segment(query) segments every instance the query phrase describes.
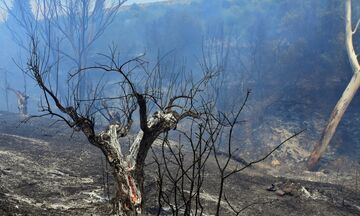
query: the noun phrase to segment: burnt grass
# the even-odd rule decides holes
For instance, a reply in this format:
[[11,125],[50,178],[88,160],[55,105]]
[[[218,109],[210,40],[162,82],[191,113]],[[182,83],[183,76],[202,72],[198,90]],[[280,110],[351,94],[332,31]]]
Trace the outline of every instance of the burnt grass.
[[[25,124],[20,123],[21,119],[17,114],[0,112],[0,215],[110,215],[112,206],[107,196],[107,191],[104,187],[106,167],[103,156],[99,150],[87,143],[86,139],[79,133],[74,133],[62,123],[52,124],[56,120],[46,119],[33,119]],[[259,165],[231,177],[226,181],[225,192],[228,199],[237,210],[243,209],[239,215],[360,215],[360,190],[357,175],[348,181],[352,184],[344,184],[343,175],[338,175],[334,170],[329,170],[319,173],[296,172],[291,175],[279,175],[268,172],[271,166],[263,166]],[[202,190],[203,194],[205,212],[210,216],[215,207],[219,181],[215,164],[210,160],[207,169],[206,184]],[[146,171],[147,178],[146,187],[147,198],[145,202],[145,210],[148,215],[156,211],[156,178],[154,166],[150,164]],[[274,192],[265,190],[273,184],[279,188],[290,187],[291,191],[288,195],[280,196]],[[221,211],[223,215],[232,215],[230,208],[225,202]],[[344,166],[343,171],[359,173],[359,167],[349,169]],[[309,175],[308,179],[304,179],[304,174]],[[328,181],[328,180],[336,177],[336,181]],[[111,182],[111,174],[109,178],[110,186]],[[320,174],[322,178],[317,178]]]

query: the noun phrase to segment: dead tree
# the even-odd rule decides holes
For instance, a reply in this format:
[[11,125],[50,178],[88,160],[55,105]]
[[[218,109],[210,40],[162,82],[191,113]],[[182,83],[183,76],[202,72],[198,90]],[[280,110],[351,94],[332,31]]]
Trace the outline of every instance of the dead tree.
[[210,138],[206,136],[206,130],[203,124],[193,119],[189,131],[185,131],[179,130],[179,139],[177,143],[171,142],[167,135],[163,139],[159,153],[159,148],[152,148],[153,152],[153,157],[157,170],[157,177],[158,195],[157,204],[158,210],[157,215],[161,215],[162,213],[176,215],[202,215],[204,212],[203,204],[201,199],[202,191],[205,181],[205,168],[207,161],[211,154],[213,146],[210,143]]
[[4,91],[4,96],[6,107],[6,111],[9,111],[9,102],[8,91],[7,89],[9,85],[7,76],[8,72],[6,69],[3,69],[3,72],[4,76],[2,78],[3,82],[3,86],[5,86],[1,89]]
[[34,33],[36,18],[32,12],[31,5],[31,0],[13,0],[10,6],[10,1],[0,1],[0,8],[8,12],[8,17],[6,21],[5,25],[12,37],[12,40],[16,42],[20,47],[26,49],[28,44],[24,44],[25,40],[26,34],[30,35]]
[[[178,130],[179,138],[178,142],[171,142],[166,135],[164,138],[161,147],[153,147],[153,156],[155,164],[157,168],[158,201],[158,210],[157,215],[202,215],[206,214],[215,215],[223,215],[231,213],[238,215],[246,209],[255,205],[270,203],[275,200],[267,200],[261,199],[246,206],[241,208],[230,201],[224,192],[226,187],[228,178],[250,167],[255,164],[263,161],[290,139],[302,133],[302,131],[296,133],[282,142],[264,156],[257,160],[244,164],[243,160],[237,161],[237,158],[232,156],[238,151],[234,149],[236,143],[234,139],[234,132],[241,122],[239,119],[245,105],[249,96],[248,92],[242,105],[241,104],[231,112],[226,113],[222,112],[217,112],[212,105],[204,105],[206,111],[203,118],[193,120],[189,127],[183,130]],[[213,185],[218,189],[217,197],[209,202],[215,202],[212,209],[211,207],[204,208],[206,201],[204,191],[206,185]],[[209,158],[214,159],[216,165],[208,168]],[[236,168],[231,168],[232,161],[238,162]],[[210,180],[205,177],[209,174],[214,177]],[[227,210],[226,214],[223,209]]]
[[353,42],[353,35],[356,34],[360,21],[359,19],[354,29],[352,27],[351,14],[351,0],[346,0],[345,5],[345,28],[346,48],[351,67],[352,67],[353,75],[351,79],[338,102],[333,110],[326,126],[319,141],[315,146],[307,162],[307,166],[309,170],[315,170],[317,163],[326,150],[326,149],[335,133],[337,127],[350,103],[360,86],[360,66],[354,49]]
[[[82,132],[91,144],[99,148],[105,156],[111,168],[116,184],[116,194],[114,200],[115,213],[119,215],[132,215],[141,212],[143,197],[144,171],[145,159],[152,145],[159,135],[176,128],[179,122],[186,118],[199,118],[202,112],[201,107],[196,101],[199,96],[203,94],[208,82],[218,71],[205,71],[202,79],[195,81],[189,77],[183,80],[174,80],[166,84],[161,81],[161,75],[158,70],[146,70],[146,63],[140,57],[132,59],[122,64],[119,63],[114,52],[106,58],[110,63],[87,68],[72,74],[72,78],[79,73],[85,73],[92,70],[99,71],[112,75],[117,75],[119,90],[117,96],[109,96],[100,98],[96,89],[91,99],[78,99],[76,94],[70,94],[66,102],[58,98],[52,89],[49,77],[52,67],[46,64],[46,51],[41,52],[35,39],[32,39],[32,46],[28,63],[28,73],[36,82],[42,92],[43,98],[41,106],[43,114],[37,116],[54,116],[65,122],[70,127]],[[136,110],[138,114],[138,125],[140,129],[131,145],[128,154],[122,151],[123,143],[119,143],[119,138],[128,136]],[[112,119],[105,129],[101,130],[97,129],[96,124],[99,119],[100,109],[114,109],[119,114]],[[108,102],[97,108],[97,112],[92,112],[95,102],[104,100]],[[75,89],[71,92],[76,92],[79,85],[75,85]],[[142,70],[146,72],[138,76]],[[178,81],[181,85],[175,85]]]
[[[86,67],[87,63],[91,54],[91,50],[95,43],[103,34],[107,28],[114,20],[120,8],[127,0],[118,0],[112,1],[96,0],[14,0],[11,5],[11,1],[0,1],[0,7],[8,12],[7,27],[18,45],[26,51],[28,47],[27,36],[36,34],[41,39],[43,43],[48,45],[51,50],[52,54],[51,58],[56,59],[60,62],[60,55],[71,63],[68,68],[72,67],[79,69]],[[77,78],[81,87],[78,92],[83,97],[87,92],[85,83],[86,79],[85,73],[79,73]],[[62,74],[57,74],[52,78],[56,80],[55,86],[59,87],[59,80]],[[65,94],[65,89],[64,91],[59,93]]]
[[[43,31],[48,35],[52,32],[54,34],[44,40],[63,41],[69,45],[70,49],[60,49],[55,47],[53,50],[60,53],[74,64],[78,70],[87,66],[91,49],[96,41],[102,36],[108,26],[112,23],[120,8],[127,0],[118,0],[106,2],[105,0],[69,0],[65,1],[57,0],[36,0],[39,6],[40,16],[44,17],[45,23],[48,23],[49,29],[45,26]],[[86,86],[86,73],[79,73],[77,78],[80,86],[79,93],[82,98],[86,94],[88,86]],[[46,42],[51,43],[51,41]]]
[[11,91],[16,94],[17,100],[19,113],[23,116],[27,116],[28,114],[28,109],[27,111],[28,105],[28,100],[29,96],[24,92],[22,92],[18,90],[12,89],[14,88],[7,87],[7,90]]

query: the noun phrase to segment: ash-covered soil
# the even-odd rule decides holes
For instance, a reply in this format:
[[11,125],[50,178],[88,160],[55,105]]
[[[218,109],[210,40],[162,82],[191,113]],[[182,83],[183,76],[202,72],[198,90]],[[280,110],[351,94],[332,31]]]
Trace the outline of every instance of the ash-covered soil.
[[[80,133],[74,133],[64,125],[60,123],[52,125],[55,120],[44,119],[34,119],[25,124],[20,124],[21,118],[15,114],[1,112],[0,117],[0,215],[109,215],[111,211],[111,205],[104,189],[104,172],[105,168],[104,159],[99,150],[87,143],[86,139]],[[276,158],[274,157],[228,179],[225,189],[226,196],[237,210],[243,209],[240,215],[360,215],[360,166],[358,162],[342,157],[327,162],[326,169],[322,169],[318,172],[307,172],[303,166],[303,161],[297,160],[297,156],[310,153],[293,146],[290,156],[292,160],[282,160],[280,164],[271,164]],[[215,164],[210,159],[207,176],[208,184],[204,186],[202,197],[206,202],[206,211],[210,214],[215,205],[218,187],[218,178]],[[145,205],[148,212],[156,208],[154,204],[156,199],[155,175],[151,164],[147,169],[148,180],[146,189],[148,196]],[[224,215],[231,215],[231,208],[225,202],[222,211]],[[286,191],[285,195],[280,196],[278,191]],[[230,168],[238,165],[234,161]],[[337,154],[332,157],[337,158]]]
[[51,125],[53,121],[45,119],[34,119],[25,124],[20,124],[20,119],[17,114],[5,113],[1,113],[0,118],[0,204],[0,215],[87,215],[94,214],[105,215],[109,213],[110,207],[104,197],[103,188],[103,172],[102,165],[103,159],[99,151],[86,143],[86,140],[79,134],[70,137],[72,132],[65,125],[59,124]]

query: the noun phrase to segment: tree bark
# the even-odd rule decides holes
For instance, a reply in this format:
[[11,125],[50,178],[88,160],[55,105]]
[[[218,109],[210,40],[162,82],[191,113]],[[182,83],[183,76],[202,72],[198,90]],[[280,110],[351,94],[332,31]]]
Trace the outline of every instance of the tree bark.
[[101,149],[110,165],[117,187],[115,197],[113,200],[114,210],[113,214],[118,215],[136,215],[141,214],[144,188],[144,167],[146,157],[151,146],[161,133],[163,133],[175,127],[179,119],[175,112],[171,111],[164,113],[159,111],[149,118],[147,122],[147,130],[144,131],[140,130],[130,148],[130,151],[128,155],[123,155],[121,149],[121,145],[118,140],[121,134],[127,134],[128,131],[122,131],[123,127],[115,123],[110,125],[108,129],[95,136],[94,135],[90,125],[86,125],[86,123],[80,126],[85,135],[87,136],[90,143]]
[[[131,154],[126,157],[122,154],[121,147],[120,143],[118,141],[119,135],[122,131],[119,130],[119,125],[115,124],[109,126],[107,130],[94,137],[92,136],[88,136],[89,141],[94,145],[100,148],[104,154],[112,170],[113,175],[116,183],[116,191],[115,196],[113,200],[113,206],[114,204],[113,213],[115,215],[136,215],[141,213],[142,194],[141,187],[139,187],[140,183],[134,174],[135,170],[134,164],[132,162],[132,156]],[[136,143],[140,140],[136,139],[132,145],[136,145]]]
[[333,110],[329,120],[326,127],[323,132],[320,140],[315,146],[307,162],[307,166],[309,170],[315,170],[317,164],[321,157],[324,153],[332,138],[336,131],[336,129],[350,103],[360,86],[360,66],[358,61],[357,56],[354,50],[352,36],[356,33],[357,27],[356,25],[354,32],[352,29],[351,18],[351,0],[346,0],[345,7],[346,18],[345,16],[346,24],[346,47],[348,56],[353,72],[353,76],[335,107]]

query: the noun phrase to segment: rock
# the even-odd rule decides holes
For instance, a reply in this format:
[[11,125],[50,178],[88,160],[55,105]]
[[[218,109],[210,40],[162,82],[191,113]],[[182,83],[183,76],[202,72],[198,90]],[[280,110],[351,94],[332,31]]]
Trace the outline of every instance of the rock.
[[276,195],[280,196],[284,196],[286,194],[283,190],[279,189],[275,191]]
[[330,174],[330,170],[325,169],[321,171],[324,173],[325,174]]
[[311,193],[304,187],[302,186],[300,190],[302,193],[303,191],[303,195],[304,194],[306,198],[310,198],[311,197]]
[[271,165],[274,167],[279,166],[280,165],[280,161],[276,159],[275,159],[271,161]]
[[284,182],[277,182],[279,183],[274,183],[270,186],[265,189],[268,191],[274,192],[279,196],[290,195],[290,196],[294,195],[294,191],[296,192],[297,189],[295,184],[290,182],[282,183]]
[[287,186],[283,188],[282,187],[283,192],[288,195],[293,195],[293,188],[291,186]]
[[272,191],[272,192],[276,191],[276,188],[274,184],[270,184],[272,185],[266,188],[267,191]]

